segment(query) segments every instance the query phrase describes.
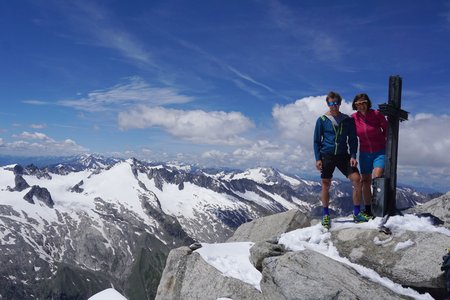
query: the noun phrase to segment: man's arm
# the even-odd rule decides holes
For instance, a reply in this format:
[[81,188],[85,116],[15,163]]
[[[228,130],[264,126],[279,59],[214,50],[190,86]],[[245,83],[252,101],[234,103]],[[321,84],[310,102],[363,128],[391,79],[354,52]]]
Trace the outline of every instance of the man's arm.
[[320,151],[322,140],[322,123],[319,117],[316,122],[313,138],[313,145],[315,158],[316,162],[320,160],[321,160]]

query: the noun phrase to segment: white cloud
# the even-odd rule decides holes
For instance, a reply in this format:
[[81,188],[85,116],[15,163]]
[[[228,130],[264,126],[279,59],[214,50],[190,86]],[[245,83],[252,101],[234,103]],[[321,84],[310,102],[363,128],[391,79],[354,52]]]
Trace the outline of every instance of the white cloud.
[[[319,177],[319,173],[315,168],[312,146],[313,132],[317,118],[328,110],[324,96],[302,98],[291,104],[282,106],[278,105],[273,108],[272,113],[278,132],[269,138],[267,131],[258,133],[258,139],[235,147],[214,147],[197,155],[191,152],[184,152],[183,161],[203,165],[201,166],[244,168],[259,166],[272,166],[294,174],[306,174]],[[417,114],[409,116],[409,120],[401,123],[398,164],[398,182],[402,184],[409,184],[432,187],[442,190],[448,190],[450,169],[450,161],[447,157],[450,146],[450,116],[446,115]],[[226,141],[232,140],[243,131],[253,127],[249,121],[237,112],[237,120],[242,121],[244,125],[229,128],[229,123],[240,124],[230,121],[230,115],[222,112],[186,111],[141,107],[134,110],[120,115],[119,123],[122,128],[137,128],[160,127],[177,137],[196,142],[204,140],[208,140],[210,144],[227,145],[234,144]],[[151,152],[150,156],[168,160],[178,158],[169,152],[164,155]],[[343,100],[340,110],[348,114],[352,114],[351,103]],[[337,170],[334,176],[342,178]],[[215,123],[210,124],[211,118]]]
[[[261,140],[256,142],[249,147],[236,149],[232,154],[232,160],[238,165],[244,164],[249,166],[253,165],[262,166],[277,166],[285,170],[294,168],[295,170],[304,169],[305,161],[305,157],[309,157],[302,148],[297,145],[286,144],[279,141],[274,142],[265,140]],[[310,160],[312,163],[313,159]]]
[[249,161],[247,160],[255,161],[259,160],[264,161],[270,160],[271,161],[278,161],[282,160],[285,155],[285,148],[279,145],[270,142],[266,140],[261,140],[254,143],[251,147],[245,148],[241,148],[237,149],[233,152],[233,156],[237,159],[244,161]]
[[203,152],[201,156],[201,164],[209,166],[225,166],[239,168],[246,168],[258,166],[265,167],[273,166],[282,170],[295,173],[299,171],[305,172],[313,170],[313,157],[305,162],[305,157],[307,157],[302,149],[298,146],[276,141],[260,140],[255,142],[247,147],[241,147],[228,152],[215,149]]
[[[207,113],[203,111],[185,111],[143,107],[119,115],[119,126],[124,129],[133,128],[161,127],[175,136],[191,141],[208,140],[210,144],[227,145],[237,145],[235,149],[227,150],[217,148],[202,152],[199,156],[192,155],[189,161],[209,166],[224,166],[240,168],[259,166],[272,166],[292,172],[315,172],[314,158],[312,150],[312,139],[315,123],[318,117],[328,110],[325,101],[326,96],[302,98],[294,103],[283,106],[275,106],[272,113],[279,132],[270,137],[263,134],[260,139],[240,146],[235,143],[235,136],[254,126],[248,120],[238,113],[236,118],[240,122],[230,121],[229,114],[218,112]],[[352,113],[351,104],[343,101],[341,110],[347,113]],[[227,142],[231,136],[233,143]],[[209,122],[213,118],[214,124]],[[192,122],[199,120],[198,124]],[[239,125],[242,120],[243,125]],[[235,126],[230,127],[231,123]]]
[[[450,173],[450,161],[448,158],[448,151],[450,148],[450,135],[446,134],[450,131],[450,117],[447,115],[418,114],[414,116],[410,115],[408,121],[401,123],[399,137],[399,152],[398,157],[399,169],[404,168],[408,171],[421,169],[417,176],[427,176],[427,174],[436,174]],[[275,106],[272,113],[274,119],[282,137],[298,142],[300,147],[307,157],[312,155],[312,137],[317,117],[327,111],[325,100],[325,96],[320,96],[316,97],[309,97],[298,100],[294,103],[283,106]],[[348,114],[352,114],[351,103],[343,101],[341,107],[341,111]],[[432,177],[437,179],[437,174]]]
[[[298,100],[294,103],[283,106],[277,104],[272,111],[272,115],[281,134],[285,138],[293,140],[299,143],[301,147],[305,149],[305,151],[312,151],[313,134],[316,121],[319,117],[328,111],[328,108],[325,101],[326,97],[324,94],[324,96],[306,97]],[[352,112],[351,104],[343,100],[341,106],[340,111],[350,115]]]
[[[327,111],[324,95],[316,97],[309,97],[298,100],[294,103],[283,106],[278,105],[273,108],[273,117],[280,133],[279,137],[257,141],[247,147],[240,147],[231,151],[221,151],[214,149],[204,152],[201,157],[205,163],[243,168],[254,166],[274,166],[294,173],[298,172],[316,174],[312,148],[312,138],[316,120],[319,116]],[[450,186],[448,175],[450,171],[450,161],[447,156],[450,148],[450,124],[450,116],[445,115],[418,114],[414,116],[410,115],[409,120],[401,123],[398,163],[398,180],[402,183],[417,183],[421,186],[429,185],[439,188],[446,185]],[[352,114],[351,104],[343,100],[341,111]]]
[[[448,177],[450,173],[450,161],[447,156],[450,148],[450,135],[446,134],[450,131],[450,117],[446,115],[417,114],[409,116],[409,120],[401,123],[399,137],[398,165],[399,181],[430,182],[438,180],[450,184]],[[326,111],[325,96],[309,97],[298,100],[292,104],[274,107],[272,114],[282,137],[292,140],[297,142],[303,154],[303,159],[299,165],[306,170],[312,170],[310,162],[304,158],[312,157],[312,136],[317,118]],[[341,111],[351,115],[351,103],[342,101]]]
[[446,115],[418,114],[414,116],[410,116],[408,121],[402,122],[399,131],[399,163],[409,166],[418,166],[431,168],[435,169],[445,167],[450,171],[450,159],[448,159],[448,153],[450,149],[450,135],[447,133],[450,132],[450,116]]
[[[42,133],[36,132],[32,133],[24,132],[21,134],[12,136],[12,137],[20,140],[9,142],[0,141],[1,149],[1,154],[9,155],[30,156],[62,156],[78,154],[87,152],[89,149],[79,145],[74,141],[70,139],[67,139],[60,141],[55,140]],[[26,140],[35,140],[33,143]]]
[[33,139],[41,140],[46,141],[53,142],[54,140],[48,137],[46,134],[37,132],[31,133],[25,131],[19,135],[13,135],[14,138]]
[[95,91],[88,93],[87,97],[71,100],[63,100],[58,102],[59,105],[71,107],[75,109],[92,112],[108,110],[114,108],[127,106],[138,103],[155,106],[159,105],[176,104],[186,103],[192,101],[191,97],[179,94],[177,90],[170,88],[159,88],[153,87],[148,84],[140,77],[129,77],[125,83],[118,84],[108,89]]
[[208,144],[233,145],[243,144],[247,142],[244,138],[238,135],[255,126],[249,119],[238,112],[228,112],[216,111],[208,112],[200,110],[193,110],[189,111],[183,110],[167,109],[160,107],[156,107],[138,106],[132,110],[120,113],[118,117],[118,121],[119,127],[123,129],[159,127],[176,137],[195,143]]
[[227,158],[228,154],[224,152],[217,150],[208,150],[210,151],[203,152],[201,156],[202,158],[202,159],[214,161],[220,161],[222,162]]
[[47,127],[47,125],[45,124],[30,124],[30,127],[34,129],[43,129]]

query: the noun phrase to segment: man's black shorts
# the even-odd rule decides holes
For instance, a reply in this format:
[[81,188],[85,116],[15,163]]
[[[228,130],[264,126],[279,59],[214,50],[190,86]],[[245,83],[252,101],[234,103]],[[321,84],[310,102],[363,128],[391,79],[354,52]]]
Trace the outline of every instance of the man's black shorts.
[[357,168],[350,165],[350,154],[338,155],[322,155],[322,164],[321,179],[332,179],[334,171],[336,167],[340,170],[342,174],[346,177],[355,172],[359,172]]

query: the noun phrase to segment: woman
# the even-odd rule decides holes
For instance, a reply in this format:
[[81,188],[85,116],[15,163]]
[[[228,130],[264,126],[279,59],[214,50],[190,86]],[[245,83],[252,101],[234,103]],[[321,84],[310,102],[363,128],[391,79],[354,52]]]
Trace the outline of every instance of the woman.
[[372,195],[371,191],[372,173],[374,178],[383,176],[385,159],[385,151],[387,128],[387,122],[384,116],[378,111],[371,108],[371,101],[367,94],[362,93],[355,96],[351,107],[358,112],[351,114],[355,121],[356,131],[360,145],[360,151],[359,160],[362,184],[362,191],[365,207],[365,214],[372,217],[371,206]]

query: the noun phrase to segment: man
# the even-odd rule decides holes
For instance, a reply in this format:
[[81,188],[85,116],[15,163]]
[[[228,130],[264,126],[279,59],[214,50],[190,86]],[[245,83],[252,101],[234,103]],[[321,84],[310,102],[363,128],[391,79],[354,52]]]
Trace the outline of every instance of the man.
[[361,199],[361,178],[357,166],[356,156],[358,144],[355,128],[354,120],[345,114],[339,111],[342,98],[338,93],[331,92],[327,95],[326,100],[329,110],[326,114],[318,118],[316,124],[314,134],[314,150],[316,162],[316,168],[321,172],[322,186],[321,198],[323,209],[322,226],[327,229],[330,228],[331,224],[329,213],[329,193],[332,177],[336,166],[345,177],[349,178],[352,183],[353,191],[352,195],[354,207],[353,217],[355,222],[367,222],[370,218],[360,211]]

